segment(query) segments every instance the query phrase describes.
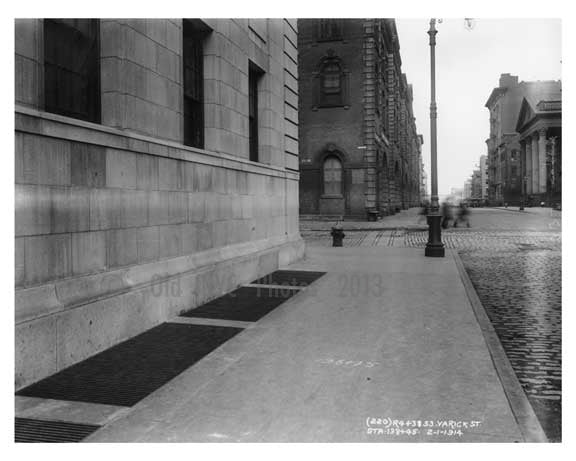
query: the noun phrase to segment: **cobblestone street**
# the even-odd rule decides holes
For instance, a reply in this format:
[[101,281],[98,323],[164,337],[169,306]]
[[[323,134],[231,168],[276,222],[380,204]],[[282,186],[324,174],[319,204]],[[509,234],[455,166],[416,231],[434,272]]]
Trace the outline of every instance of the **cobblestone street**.
[[[521,384],[550,441],[561,441],[562,374],[561,369],[561,213],[545,209],[528,209],[524,214],[516,210],[479,209],[472,211],[472,229],[450,228],[442,232],[442,239],[446,248],[457,250],[481,301],[496,331]],[[346,235],[343,246],[367,246],[426,247],[427,233],[414,210],[409,210],[398,216],[385,218],[362,229],[359,223],[343,223]],[[304,222],[303,236],[310,246],[331,246],[330,232]]]

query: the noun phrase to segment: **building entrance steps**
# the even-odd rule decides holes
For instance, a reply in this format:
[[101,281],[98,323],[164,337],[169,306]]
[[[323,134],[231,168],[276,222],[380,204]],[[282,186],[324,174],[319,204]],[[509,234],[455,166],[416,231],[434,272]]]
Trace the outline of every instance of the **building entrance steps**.
[[534,441],[518,423],[505,392],[506,381],[497,374],[492,354],[460,275],[455,254],[449,251],[443,259],[427,259],[421,249],[381,247],[358,248],[310,248],[305,259],[286,269],[328,272],[324,276],[247,329],[238,334],[154,393],[138,403],[127,413],[86,438],[84,442],[511,442]]

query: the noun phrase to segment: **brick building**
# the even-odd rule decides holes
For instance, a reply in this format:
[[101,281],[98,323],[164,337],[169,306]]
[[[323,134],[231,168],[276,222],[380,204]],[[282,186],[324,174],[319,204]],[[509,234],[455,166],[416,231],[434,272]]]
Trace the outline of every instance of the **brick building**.
[[157,324],[183,310],[197,306],[296,259],[304,253],[298,227],[297,21],[278,19],[227,19],[197,20],[167,19],[18,19],[15,24],[16,127],[15,190],[16,384],[19,388],[69,366]]
[[499,86],[493,90],[485,105],[490,112],[490,137],[486,140],[489,169],[488,180],[488,200],[494,204],[502,203],[519,204],[522,198],[522,174],[520,138],[517,128],[518,116],[525,96],[532,100],[539,100],[557,92],[561,82],[555,81],[518,82],[518,77],[507,74],[502,74],[499,81]]
[[392,213],[421,203],[421,147],[423,140],[417,133],[412,108],[412,89],[401,70],[401,61],[397,31],[393,19],[302,19],[298,21],[299,77],[300,95],[299,108],[300,128],[299,132],[300,164],[300,214],[341,215],[363,219]]

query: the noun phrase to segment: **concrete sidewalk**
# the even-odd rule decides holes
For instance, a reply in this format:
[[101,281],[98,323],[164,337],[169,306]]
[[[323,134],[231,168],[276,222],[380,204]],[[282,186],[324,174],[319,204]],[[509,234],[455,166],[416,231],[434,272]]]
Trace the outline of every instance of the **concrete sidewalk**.
[[448,251],[445,258],[425,258],[421,249],[377,247],[373,248],[310,248],[305,259],[289,268],[327,271],[326,275],[135,406],[128,413],[87,438],[85,442],[516,442],[540,440],[539,426],[528,428],[520,426],[512,410],[458,267],[457,255]]

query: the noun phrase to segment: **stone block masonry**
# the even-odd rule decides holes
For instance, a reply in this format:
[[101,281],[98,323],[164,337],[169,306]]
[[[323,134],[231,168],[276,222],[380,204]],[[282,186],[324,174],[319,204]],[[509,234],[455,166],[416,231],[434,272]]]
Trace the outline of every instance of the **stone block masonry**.
[[[90,123],[42,111],[42,20],[23,20],[16,23],[17,59],[34,62],[40,77],[15,69],[21,84],[16,94],[15,185],[16,388],[21,388],[143,331],[175,315],[228,292],[303,256],[304,246],[298,227],[297,116],[290,111],[297,102],[298,89],[295,77],[296,52],[288,48],[295,40],[295,20],[205,20],[212,32],[205,50],[205,149],[183,146],[182,69],[182,20],[100,20],[102,103],[102,124]],[[250,60],[264,70],[259,110],[261,162],[248,161],[248,64]]]
[[[300,255],[303,249],[298,231],[297,175],[281,168],[255,164],[239,158],[218,156],[204,151],[172,147],[168,156],[157,139],[138,137],[140,151],[129,148],[131,137],[103,127],[94,127],[101,145],[76,142],[85,123],[54,115],[21,109],[17,113],[16,190],[16,304],[17,336],[40,335],[17,350],[16,384],[20,387],[85,358],[175,314],[248,282],[277,268],[281,259],[285,264]],[[43,129],[34,132],[26,126],[29,118],[41,119]],[[286,198],[285,186],[294,197]],[[117,148],[121,139],[124,149]]]

